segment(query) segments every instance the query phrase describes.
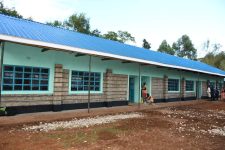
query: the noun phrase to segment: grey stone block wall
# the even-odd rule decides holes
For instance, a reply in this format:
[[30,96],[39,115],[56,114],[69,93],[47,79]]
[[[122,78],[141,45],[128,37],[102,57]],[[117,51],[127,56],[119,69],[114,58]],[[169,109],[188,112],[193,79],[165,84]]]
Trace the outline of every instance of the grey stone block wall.
[[202,96],[207,96],[207,81],[202,81]]
[[152,91],[151,93],[155,100],[156,99],[164,99],[165,95],[164,91],[165,93],[164,89],[163,91],[165,84],[164,86],[164,82],[163,78],[153,77],[152,78],[151,91]]

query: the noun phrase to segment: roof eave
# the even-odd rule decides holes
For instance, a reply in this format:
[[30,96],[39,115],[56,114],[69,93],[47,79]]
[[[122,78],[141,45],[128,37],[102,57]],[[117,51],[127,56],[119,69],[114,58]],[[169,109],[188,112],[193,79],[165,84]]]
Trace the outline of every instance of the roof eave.
[[92,50],[84,49],[74,47],[63,45],[51,43],[35,40],[27,39],[19,37],[12,36],[0,34],[0,40],[11,42],[28,45],[47,48],[53,49],[66,51],[70,51],[87,54],[90,55],[94,55],[96,56],[107,57],[122,60],[130,61],[138,63],[142,63],[152,65],[160,66],[164,67],[173,68],[184,70],[192,71],[202,73],[219,76],[224,77],[225,77],[225,74],[221,74],[204,71],[190,68],[173,65],[165,64],[152,61],[150,61],[134,58],[123,56],[112,54],[101,52],[96,51]]

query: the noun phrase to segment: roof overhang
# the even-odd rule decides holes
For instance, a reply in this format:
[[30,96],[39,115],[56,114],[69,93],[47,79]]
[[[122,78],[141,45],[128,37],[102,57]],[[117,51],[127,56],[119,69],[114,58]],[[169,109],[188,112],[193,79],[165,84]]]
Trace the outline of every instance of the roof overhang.
[[157,62],[144,60],[130,57],[123,56],[112,54],[101,52],[96,51],[92,50],[84,49],[74,47],[63,45],[51,43],[35,40],[27,39],[19,37],[12,36],[0,34],[0,40],[11,42],[28,45],[33,46],[42,47],[46,48],[59,50],[66,51],[70,51],[87,54],[88,55],[92,55],[104,57],[112,58],[120,60],[132,61],[133,62],[145,64],[153,65],[171,68],[174,68],[182,70],[186,70],[196,72],[213,75],[224,77],[225,77],[225,74],[222,74],[216,73],[200,70],[184,67],[173,65],[165,64]]

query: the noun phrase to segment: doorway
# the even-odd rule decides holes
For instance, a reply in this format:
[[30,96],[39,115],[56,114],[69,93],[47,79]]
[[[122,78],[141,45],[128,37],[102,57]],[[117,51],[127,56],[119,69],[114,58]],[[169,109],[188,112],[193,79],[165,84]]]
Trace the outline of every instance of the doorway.
[[134,103],[135,97],[135,77],[134,76],[130,76],[129,79],[129,102]]
[[202,94],[201,86],[201,82],[200,81],[196,81],[196,98],[199,99],[201,98]]

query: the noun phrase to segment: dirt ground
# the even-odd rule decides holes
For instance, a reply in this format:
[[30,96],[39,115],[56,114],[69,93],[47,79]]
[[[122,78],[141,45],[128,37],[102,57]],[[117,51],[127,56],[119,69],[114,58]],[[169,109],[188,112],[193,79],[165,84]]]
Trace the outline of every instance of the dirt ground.
[[[213,129],[225,129],[225,102],[195,101],[190,101],[188,102],[162,103],[149,106],[141,105],[140,109],[136,106],[130,106],[105,109],[92,109],[91,114],[87,114],[85,110],[60,112],[53,112],[29,114],[20,115],[8,117],[0,117],[0,150],[50,150],[52,149],[57,150],[66,149],[70,150],[77,149],[130,149],[182,149],[216,149],[220,150],[225,149],[225,133],[222,131],[216,134]],[[143,113],[143,117],[139,118],[122,120],[112,123],[101,125],[97,125],[89,127],[69,129],[59,129],[54,131],[44,132],[34,132],[21,130],[24,126],[35,125],[39,124],[39,122],[49,122],[57,120],[70,120],[75,117],[79,118],[83,118],[91,116],[110,114],[116,114],[129,111]]]

